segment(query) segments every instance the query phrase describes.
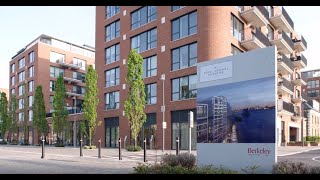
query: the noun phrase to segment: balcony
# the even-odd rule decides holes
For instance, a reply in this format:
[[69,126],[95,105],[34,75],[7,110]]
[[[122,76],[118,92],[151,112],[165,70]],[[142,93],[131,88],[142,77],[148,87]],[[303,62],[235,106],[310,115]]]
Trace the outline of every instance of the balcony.
[[269,21],[268,22],[269,17],[269,13],[267,10],[264,6],[244,6],[242,9],[241,14],[242,18],[246,20],[248,24],[251,24],[256,26],[259,27],[267,25]]
[[305,51],[307,48],[307,43],[303,36],[301,34],[300,40],[294,39],[293,38],[294,45],[294,49],[299,52]]
[[287,34],[283,31],[281,32],[283,33],[276,33],[274,37],[274,40],[271,41],[271,44],[277,46],[278,51],[282,53],[283,54],[291,54],[293,52],[294,48],[294,44],[291,38],[289,38]]
[[294,69],[294,66],[291,60],[287,57],[283,55],[282,57],[278,58],[277,68],[277,72],[283,75],[292,74]]
[[296,106],[294,106],[294,111],[292,116],[291,117],[292,120],[295,121],[301,120],[302,118],[300,111],[300,107]]
[[81,65],[80,64],[66,63],[64,59],[65,58],[61,58],[57,60],[56,59],[56,63],[60,64],[61,66],[71,69],[80,69],[81,67]]
[[63,80],[69,83],[69,84],[74,83],[82,83],[82,80],[76,79],[76,78],[62,77],[65,79]]
[[292,81],[293,84],[299,86],[303,86],[307,85],[305,76],[302,72],[301,77],[300,75],[296,76],[297,77],[293,80]]
[[284,78],[282,79],[278,82],[278,86],[277,91],[279,95],[287,94],[292,95],[293,95],[294,89],[294,87],[292,83],[287,80],[287,79]]
[[[82,108],[76,107],[77,108],[71,107],[66,107],[69,115],[83,113]],[[52,109],[49,113],[46,113],[46,117],[49,118],[47,117],[52,117],[53,111]]]
[[301,94],[297,95],[294,95],[291,99],[292,102],[295,103],[301,103],[302,101],[302,97],[299,95]]
[[287,33],[292,33],[294,30],[294,24],[292,20],[288,14],[283,7],[282,7],[281,11],[277,13],[274,13],[274,16],[270,17],[270,19],[269,19],[271,23],[276,29],[280,29],[286,32]]
[[294,107],[292,103],[290,103],[286,102],[281,99],[278,99],[277,105],[278,109],[278,112],[280,115],[285,114],[290,115],[290,116],[294,115]]
[[294,67],[299,69],[304,68],[307,66],[307,60],[303,54],[299,55],[295,58],[293,58],[291,59],[294,65]]
[[246,48],[247,50],[251,50],[259,48],[263,48],[269,46],[270,44],[269,39],[257,28],[256,28],[254,33],[249,27],[247,30],[247,31],[248,32],[244,31],[245,32],[243,40],[240,42],[242,46]]
[[69,98],[72,97],[76,96],[77,97],[84,97],[84,93],[83,93],[80,91],[74,91],[69,90],[65,92],[67,93],[66,94]]

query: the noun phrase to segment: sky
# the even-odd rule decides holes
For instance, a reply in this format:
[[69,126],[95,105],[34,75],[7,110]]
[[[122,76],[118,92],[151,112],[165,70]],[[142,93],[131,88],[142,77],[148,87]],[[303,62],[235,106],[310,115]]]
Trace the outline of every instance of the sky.
[[[24,7],[14,6],[15,7],[6,6],[0,8],[0,88],[9,88],[9,62],[16,53],[41,34],[45,34],[51,36],[76,44],[81,45],[85,44],[95,46],[95,6],[80,6],[74,7],[70,6],[66,7],[61,6],[57,7],[37,6],[28,6]],[[284,6],[294,23],[295,29],[298,33],[303,35],[308,44],[308,49],[304,54],[308,61],[308,67],[304,70],[320,68],[320,61],[317,60],[317,53],[320,49],[318,42],[320,42],[320,38],[318,31],[320,25],[316,20],[320,19],[320,7],[306,6]]]

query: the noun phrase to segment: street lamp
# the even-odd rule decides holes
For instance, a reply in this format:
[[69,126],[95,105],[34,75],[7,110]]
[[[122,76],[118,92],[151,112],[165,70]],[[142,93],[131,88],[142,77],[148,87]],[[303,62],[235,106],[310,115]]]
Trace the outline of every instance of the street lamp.
[[162,118],[162,152],[164,152],[165,140],[165,127],[166,129],[165,122],[165,107],[164,92],[164,88],[165,74],[162,74],[160,80],[162,80],[162,103],[161,110],[163,115]]
[[[308,101],[303,101],[302,103],[303,107],[303,111],[307,111],[308,115],[307,114],[307,118],[309,118],[309,110],[312,109],[312,105],[311,107],[307,102]],[[303,138],[304,130],[303,132],[304,127],[303,123],[304,119],[303,121],[304,117],[304,113],[303,115],[301,123],[302,125],[301,129],[302,133],[302,147],[304,147],[304,136]]]
[[[73,127],[73,143],[75,148],[76,146],[76,137],[77,139],[76,134],[76,118],[75,120],[76,116],[74,115],[74,120]],[[76,96],[74,96],[73,100],[74,98],[74,112],[73,113],[75,114],[76,112]]]

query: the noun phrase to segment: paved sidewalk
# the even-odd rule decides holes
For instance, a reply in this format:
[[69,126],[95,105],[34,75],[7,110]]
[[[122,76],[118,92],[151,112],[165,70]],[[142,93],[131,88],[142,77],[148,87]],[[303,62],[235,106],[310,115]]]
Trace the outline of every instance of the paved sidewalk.
[[320,149],[320,147],[314,146],[309,147],[303,146],[305,147],[299,146],[279,146],[281,147],[277,147],[277,155],[280,156],[286,156],[300,153],[309,151],[314,150]]

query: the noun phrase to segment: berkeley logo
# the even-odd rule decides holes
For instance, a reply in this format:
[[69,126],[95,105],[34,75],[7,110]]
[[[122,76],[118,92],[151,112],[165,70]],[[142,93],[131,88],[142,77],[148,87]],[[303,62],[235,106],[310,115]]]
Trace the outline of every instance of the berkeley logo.
[[267,156],[270,155],[271,152],[272,151],[266,148],[248,148],[248,155],[259,155],[257,156],[263,155]]

